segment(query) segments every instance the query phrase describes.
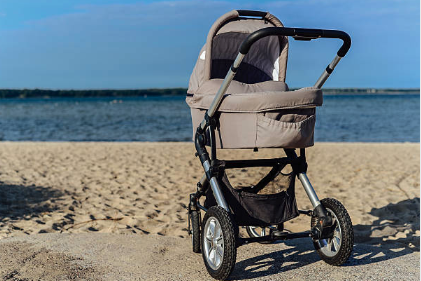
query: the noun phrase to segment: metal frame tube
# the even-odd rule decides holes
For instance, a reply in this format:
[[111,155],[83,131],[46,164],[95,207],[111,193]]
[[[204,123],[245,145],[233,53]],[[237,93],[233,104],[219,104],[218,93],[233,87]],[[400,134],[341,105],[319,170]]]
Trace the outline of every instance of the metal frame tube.
[[[229,70],[222,83],[214,99],[207,112],[208,116],[211,117],[214,115],[222,100],[223,96],[226,92],[227,89],[234,77],[237,69],[241,63],[245,55],[239,53],[236,58],[232,66]],[[203,119],[200,125],[201,129],[205,129],[206,121],[207,120]]]
[[266,159],[258,159],[236,160],[224,160],[225,164],[225,169],[241,168],[250,167],[272,167],[275,165],[284,165],[289,164],[292,162],[286,157],[282,158]]
[[207,160],[203,163],[203,167],[206,173],[207,172],[208,172],[210,168],[210,164],[208,160]]
[[[230,210],[226,201],[220,189],[217,179],[214,177],[212,177],[209,181],[210,185],[214,195],[216,201],[218,205],[219,206],[223,208],[228,212],[230,212]],[[207,159],[203,164],[205,171],[207,173],[211,167],[209,162]],[[201,181],[205,182],[202,177]],[[207,175],[205,173],[205,178],[206,176]]]
[[342,58],[343,57],[341,57],[337,55],[335,57],[330,64],[329,67],[333,70]]
[[210,185],[212,189],[215,199],[218,205],[219,206],[223,208],[229,213],[230,213],[230,210],[222,193],[219,186],[217,179],[214,177],[213,176],[210,180]]
[[314,208],[321,204],[316,193],[309,180],[306,174],[307,173],[301,173],[297,175],[302,184],[308,196],[313,207]]
[[[332,61],[328,66],[326,70],[325,70],[324,71],[317,81],[314,86],[315,87],[320,89],[324,84],[329,77],[331,73],[332,73],[336,66],[338,64],[342,57],[336,55],[334,59]],[[330,74],[327,70],[328,68],[330,72]]]
[[320,89],[324,84],[329,77],[330,75],[325,69],[324,71],[317,81],[314,86],[315,87]]
[[204,174],[200,180],[201,181],[199,181],[202,186],[204,186],[207,180],[206,174]]

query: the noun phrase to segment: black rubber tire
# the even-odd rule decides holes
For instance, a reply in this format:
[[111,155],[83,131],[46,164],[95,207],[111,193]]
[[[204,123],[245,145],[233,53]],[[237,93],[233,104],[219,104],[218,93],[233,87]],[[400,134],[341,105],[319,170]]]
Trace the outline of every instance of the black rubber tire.
[[[236,236],[235,225],[230,214],[221,207],[217,206],[212,206],[214,207],[209,208],[204,217],[202,226],[201,240],[203,244],[205,240],[205,231],[204,229],[207,221],[212,217],[216,219],[220,224],[223,236],[224,248],[222,263],[217,270],[212,269],[209,265],[205,255],[204,250],[202,252],[202,256],[206,267],[209,274],[214,278],[218,280],[226,280],[232,272],[235,266],[237,250],[236,249]],[[203,245],[200,246],[204,249]]]
[[[247,234],[250,235],[248,236],[252,238],[257,237],[261,237],[259,236],[255,236],[251,231],[249,228],[249,226],[246,227]],[[264,244],[271,244],[275,242],[276,241],[261,241],[263,242],[259,242],[257,243]]]
[[[341,244],[338,253],[331,257],[327,256],[320,250],[320,246],[317,240],[313,240],[314,247],[322,260],[331,265],[338,266],[342,265],[347,261],[351,254],[353,249],[354,240],[354,236],[352,223],[349,215],[347,211],[343,205],[337,200],[332,198],[328,198],[321,200],[321,204],[326,208],[331,210],[336,216],[338,220],[341,230]],[[317,222],[317,218],[312,216],[311,223],[312,228]]]
[[199,253],[201,252],[200,243],[201,236],[200,235],[200,215],[199,211],[192,211],[190,215],[191,225],[192,244],[193,252],[195,253]]

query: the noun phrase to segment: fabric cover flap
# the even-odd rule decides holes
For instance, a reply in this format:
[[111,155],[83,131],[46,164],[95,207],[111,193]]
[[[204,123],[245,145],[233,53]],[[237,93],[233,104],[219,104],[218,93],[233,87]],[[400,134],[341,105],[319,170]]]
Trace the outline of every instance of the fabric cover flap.
[[[248,84],[240,83],[236,81],[232,81],[218,109],[221,112],[260,112],[281,109],[310,107],[321,106],[323,102],[323,97],[322,90],[314,87],[309,87],[300,89],[293,91],[289,91],[285,83],[281,82],[270,81],[254,84]],[[195,94],[191,96],[187,96],[186,101],[191,108],[208,109],[215,97],[215,91],[214,87],[221,83],[222,79],[214,79],[206,82],[202,85]]]

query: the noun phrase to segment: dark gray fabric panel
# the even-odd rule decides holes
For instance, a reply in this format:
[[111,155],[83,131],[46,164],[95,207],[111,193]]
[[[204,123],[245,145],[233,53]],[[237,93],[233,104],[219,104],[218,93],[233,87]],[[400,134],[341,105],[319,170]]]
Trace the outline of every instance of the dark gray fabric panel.
[[[249,84],[253,84],[273,80],[270,76],[263,71],[256,67],[250,64],[246,63],[242,63],[239,68],[233,80],[240,82]],[[212,60],[211,79],[217,78],[224,79],[233,62],[233,60],[223,59],[219,59],[217,60]]]

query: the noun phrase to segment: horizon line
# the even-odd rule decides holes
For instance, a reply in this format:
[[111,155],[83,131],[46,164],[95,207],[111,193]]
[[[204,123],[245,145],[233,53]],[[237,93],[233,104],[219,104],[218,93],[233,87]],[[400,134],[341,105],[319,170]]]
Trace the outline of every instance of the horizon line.
[[[126,91],[147,90],[159,90],[182,89],[189,89],[186,87],[171,87],[161,88],[157,87],[147,88],[40,88],[37,87],[33,88],[0,88],[0,90],[28,90],[32,91],[36,90],[51,91]],[[385,88],[377,87],[326,87],[321,90],[397,90],[416,91],[420,91],[420,87],[416,88],[409,87],[407,88],[404,87],[400,88],[395,88],[389,87]],[[292,87],[289,89],[299,89],[305,87]]]

